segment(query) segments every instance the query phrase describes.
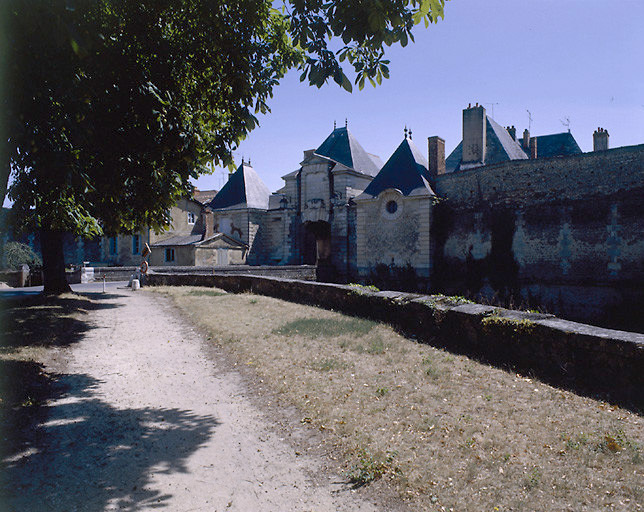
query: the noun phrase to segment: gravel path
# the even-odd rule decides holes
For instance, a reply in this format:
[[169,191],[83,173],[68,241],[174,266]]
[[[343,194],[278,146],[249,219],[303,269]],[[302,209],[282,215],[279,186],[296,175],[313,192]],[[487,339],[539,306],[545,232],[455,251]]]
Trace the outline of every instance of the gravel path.
[[14,486],[8,510],[49,511],[157,510],[182,511],[371,511],[376,509],[342,484],[338,475],[326,475],[318,458],[299,453],[295,442],[254,405],[244,381],[236,371],[231,371],[197,331],[192,330],[174,313],[166,299],[150,293],[119,290],[98,299],[104,307],[88,314],[89,329],[73,347],[52,352],[46,370],[58,374],[66,393],[47,404],[47,420],[38,428],[36,447],[12,459],[7,470]]

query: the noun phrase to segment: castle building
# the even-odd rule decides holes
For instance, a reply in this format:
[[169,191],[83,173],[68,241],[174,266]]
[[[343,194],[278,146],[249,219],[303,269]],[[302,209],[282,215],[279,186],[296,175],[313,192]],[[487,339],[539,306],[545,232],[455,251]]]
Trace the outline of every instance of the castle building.
[[429,137],[426,154],[415,145],[410,130],[385,164],[364,149],[347,127],[335,128],[317,149],[305,151],[299,169],[283,176],[284,186],[272,195],[248,162],[241,165],[206,208],[213,212],[214,229],[247,246],[247,263],[255,265],[317,264],[320,280],[376,282],[382,286],[499,298],[540,307],[576,318],[591,317],[620,309],[623,304],[644,304],[644,145],[609,149],[609,133],[600,127],[593,135],[594,151],[584,154],[570,132],[533,136],[526,129],[519,139],[514,126],[504,128],[487,115],[485,108],[477,104],[463,110],[463,139],[446,159],[444,140],[437,136]]

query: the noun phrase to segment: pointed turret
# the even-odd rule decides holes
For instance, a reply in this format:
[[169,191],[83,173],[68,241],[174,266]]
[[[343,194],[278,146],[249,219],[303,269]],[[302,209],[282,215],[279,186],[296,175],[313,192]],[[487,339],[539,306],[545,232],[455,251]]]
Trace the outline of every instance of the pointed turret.
[[241,209],[245,208],[254,209],[267,209],[270,193],[268,188],[250,165],[251,164],[243,162],[230,177],[228,181],[207,206],[214,210],[227,209]]
[[351,133],[346,126],[339,128],[335,128],[327,138],[314,152],[315,155],[329,159],[356,171],[361,172],[370,176],[375,176],[378,172],[381,166],[378,158],[368,154]]
[[435,195],[430,185],[430,178],[427,160],[415,145],[411,139],[406,137],[401,143],[373,180],[358,199],[365,197],[376,197],[383,191],[389,189],[396,189],[406,196],[413,194],[424,193]]

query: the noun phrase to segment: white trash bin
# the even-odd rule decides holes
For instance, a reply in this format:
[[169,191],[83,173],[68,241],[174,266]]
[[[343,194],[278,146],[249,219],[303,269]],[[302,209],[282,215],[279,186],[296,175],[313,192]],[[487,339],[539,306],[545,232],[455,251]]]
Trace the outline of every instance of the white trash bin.
[[134,291],[140,289],[140,281],[137,279],[133,279],[132,282],[132,290]]

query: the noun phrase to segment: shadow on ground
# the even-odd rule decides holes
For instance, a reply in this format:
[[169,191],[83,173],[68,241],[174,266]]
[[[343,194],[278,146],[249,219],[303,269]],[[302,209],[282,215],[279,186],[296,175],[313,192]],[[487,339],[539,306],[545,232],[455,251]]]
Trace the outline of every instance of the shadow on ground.
[[[186,459],[209,439],[218,423],[213,416],[202,416],[177,409],[158,409],[152,408],[118,409],[96,398],[92,391],[100,382],[84,374],[45,375],[55,400],[47,405],[40,406],[33,417],[38,419],[31,429],[32,435],[21,443],[19,448],[4,454],[0,467],[3,481],[0,490],[0,510],[101,511],[107,507],[132,511],[144,508],[165,508],[166,502],[174,493],[172,488],[162,490],[149,487],[151,471],[164,473],[187,472]],[[40,371],[36,366],[28,371]]]
[[94,310],[119,307],[118,303],[108,303],[107,300],[114,299],[122,296],[115,294],[89,294],[67,294],[56,297],[51,297],[40,295],[4,298],[0,300],[0,319],[3,327],[0,337],[0,351],[5,352],[24,347],[64,347],[72,345],[80,340],[83,334],[92,328],[85,315]]

